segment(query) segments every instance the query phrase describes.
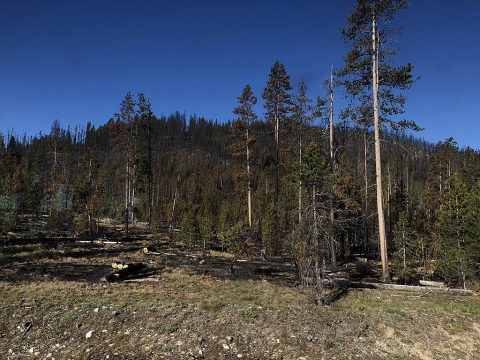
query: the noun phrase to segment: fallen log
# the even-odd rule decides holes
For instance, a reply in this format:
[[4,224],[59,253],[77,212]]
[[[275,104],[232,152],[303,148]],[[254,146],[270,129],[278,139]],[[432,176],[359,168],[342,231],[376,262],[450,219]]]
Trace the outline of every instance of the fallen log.
[[419,281],[420,285],[425,286],[433,287],[444,288],[446,287],[445,283],[442,282],[432,281],[421,280]]
[[152,245],[148,245],[148,246],[143,248],[143,252],[144,254],[155,255],[160,255],[160,253],[156,247]]
[[140,283],[143,282],[160,282],[161,280],[160,278],[154,277],[143,277],[139,278],[135,278],[124,280],[124,282]]
[[349,285],[353,287],[360,288],[364,288],[387,289],[403,291],[422,292],[429,292],[441,294],[447,294],[464,295],[468,296],[475,295],[475,292],[471,290],[457,289],[442,287],[413,286],[407,285],[390,284],[382,283],[372,283],[354,282],[350,282]]
[[114,262],[111,264],[112,268],[117,269],[125,269],[129,267],[129,264],[128,264],[124,262]]
[[106,280],[109,282],[117,282],[126,280],[139,278],[151,276],[151,275],[155,274],[155,270],[148,268],[145,264],[141,263],[135,263],[133,264],[126,264],[122,265],[122,268],[106,276]]
[[259,267],[261,268],[256,268],[254,269],[254,273],[258,275],[262,275],[271,276],[271,275],[278,270],[274,269],[273,269],[269,267]]
[[135,273],[123,274],[119,272],[114,273],[109,275],[105,278],[107,282],[121,282],[125,281],[130,280],[145,278],[155,275],[157,273],[153,270],[146,270]]
[[137,271],[146,267],[146,265],[142,263],[134,263],[128,264],[130,263],[124,263],[122,269],[128,269],[131,271]]

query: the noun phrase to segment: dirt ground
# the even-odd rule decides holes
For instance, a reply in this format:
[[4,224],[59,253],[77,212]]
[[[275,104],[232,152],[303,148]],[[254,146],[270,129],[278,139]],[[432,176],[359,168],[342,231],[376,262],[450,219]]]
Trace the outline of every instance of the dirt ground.
[[[166,235],[144,235],[137,233],[133,238],[117,243],[100,239],[92,244],[65,238],[43,238],[38,241],[6,240],[0,246],[0,359],[327,359],[480,359],[480,299],[476,296],[469,297],[420,293],[351,289],[333,305],[320,307],[312,304],[308,291],[298,288],[292,265],[285,263],[272,265],[257,259],[235,262],[233,275],[230,270],[233,258],[231,254],[215,251],[205,254],[173,244]],[[142,282],[107,283],[103,278],[113,271],[111,265],[113,261],[142,262],[155,271],[155,275]],[[156,245],[159,254],[145,255],[141,249],[147,245]]]

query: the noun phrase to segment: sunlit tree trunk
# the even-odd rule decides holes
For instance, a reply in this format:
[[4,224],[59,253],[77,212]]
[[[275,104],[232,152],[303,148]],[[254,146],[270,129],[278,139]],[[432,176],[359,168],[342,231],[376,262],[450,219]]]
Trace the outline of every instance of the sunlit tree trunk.
[[249,136],[249,132],[248,125],[247,123],[246,136],[246,147],[247,179],[247,195],[248,215],[248,219],[250,230],[252,227],[252,194],[251,181],[250,160],[250,153]]
[[380,249],[380,254],[382,266],[382,276],[384,281],[389,281],[390,277],[388,265],[387,245],[386,238],[383,204],[382,179],[381,154],[381,147],[380,126],[379,111],[378,90],[379,86],[378,82],[378,39],[376,19],[375,13],[372,18],[372,76],[373,84],[372,88],[373,96],[375,151],[376,186],[377,208]]

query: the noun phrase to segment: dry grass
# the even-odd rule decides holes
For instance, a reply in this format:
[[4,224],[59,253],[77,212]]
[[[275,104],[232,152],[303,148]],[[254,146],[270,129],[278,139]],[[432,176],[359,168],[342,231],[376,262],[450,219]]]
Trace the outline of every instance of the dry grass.
[[[265,281],[239,280],[220,280],[193,274],[184,269],[172,269],[164,272],[156,283],[100,284],[65,282],[44,282],[0,283],[0,353],[13,358],[33,357],[44,358],[49,354],[55,359],[74,358],[103,358],[146,359],[155,358],[176,359],[191,358],[224,359],[237,358],[238,354],[247,359],[297,359],[303,356],[307,359],[335,358],[404,359],[477,359],[480,352],[480,300],[476,297],[465,297],[402,293],[375,290],[353,291],[330,307],[316,307],[309,304],[307,294],[296,288],[278,286]],[[84,335],[94,329],[92,337],[88,339]],[[27,332],[28,323],[33,324]]]

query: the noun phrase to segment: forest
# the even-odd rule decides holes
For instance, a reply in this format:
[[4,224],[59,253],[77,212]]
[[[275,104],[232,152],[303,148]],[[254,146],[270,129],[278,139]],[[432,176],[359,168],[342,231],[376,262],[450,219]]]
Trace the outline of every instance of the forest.
[[[169,115],[155,114],[147,94],[127,92],[119,102],[117,112],[100,125],[64,126],[54,119],[49,133],[30,134],[0,133],[0,238],[4,247],[0,254],[0,274],[10,279],[28,272],[54,274],[57,265],[49,263],[37,271],[27,262],[16,266],[21,257],[10,247],[29,223],[44,221],[44,227],[30,236],[42,240],[69,239],[87,248],[69,253],[73,259],[87,254],[91,260],[101,253],[123,261],[111,264],[116,269],[141,269],[143,278],[151,275],[160,268],[145,272],[149,262],[133,263],[128,251],[139,250],[150,256],[182,256],[183,265],[192,253],[195,268],[217,266],[234,278],[251,266],[256,279],[292,270],[292,284],[306,290],[313,305],[332,305],[345,294],[346,288],[365,285],[419,288],[419,283],[446,292],[479,290],[480,278],[480,150],[459,146],[453,137],[434,143],[422,139],[422,119],[410,120],[405,112],[407,90],[419,79],[412,64],[397,65],[397,31],[393,21],[397,12],[406,8],[405,0],[357,0],[340,34],[349,47],[341,65],[333,68],[319,89],[302,80],[294,84],[284,63],[273,58],[262,91],[254,94],[248,78],[240,89],[230,119],[216,120],[178,112]],[[203,300],[202,311],[218,311],[229,305]],[[113,240],[125,250],[107,250],[98,247],[102,239]],[[257,319],[257,308],[248,308],[245,316]],[[185,281],[184,275],[172,272],[177,281]],[[82,263],[84,273],[96,264]],[[228,340],[222,349],[229,350],[234,340]],[[142,248],[129,247],[142,239]],[[105,276],[111,265],[101,264]]]
[[[384,281],[392,277],[402,283],[410,283],[420,277],[434,277],[465,288],[480,277],[480,152],[471,148],[459,148],[452,138],[434,144],[421,140],[415,132],[422,128],[414,122],[402,119],[405,98],[400,91],[409,88],[416,79],[411,64],[393,67],[391,57],[395,52],[385,40],[380,47],[375,40],[392,31],[387,27],[394,12],[405,6],[400,0],[380,5],[373,29],[367,9],[359,5],[352,11],[342,35],[353,46],[345,56],[343,68],[333,70],[317,97],[304,81],[292,85],[286,67],[278,60],[272,65],[262,94],[255,95],[249,85],[239,91],[238,106],[232,109],[232,120],[221,122],[178,113],[163,117],[152,113],[150,100],[143,94],[126,94],[112,118],[97,128],[90,123],[84,128],[63,128],[56,119],[49,134],[30,135],[0,134],[0,216],[2,232],[13,231],[22,214],[48,215],[48,229],[69,231],[73,234],[93,239],[98,231],[98,218],[110,218],[124,223],[125,232],[138,221],[147,222],[151,230],[179,229],[174,236],[191,248],[204,248],[216,243],[235,253],[265,252],[269,256],[282,256],[293,260],[303,279],[326,263],[333,265],[355,253],[381,258]],[[342,91],[350,100],[346,108],[336,110],[333,98]],[[256,115],[253,107],[261,101],[264,112]]]
[[[239,99],[240,105],[234,110],[243,118],[222,123],[177,113],[167,117],[157,117],[150,112],[141,93],[138,104],[130,93],[122,101],[118,117],[97,128],[90,124],[84,129],[62,129],[58,122],[54,122],[50,133],[29,138],[1,137],[1,190],[2,232],[13,230],[21,214],[48,215],[48,230],[67,230],[78,236],[95,237],[99,218],[112,218],[132,227],[138,221],[148,222],[153,230],[179,229],[178,237],[191,247],[202,247],[216,241],[232,251],[255,251],[264,247],[268,255],[310,256],[314,250],[296,248],[305,245],[312,234],[302,234],[302,224],[308,227],[317,224],[318,247],[324,260],[330,262],[356,254],[379,255],[379,249],[375,199],[373,144],[371,131],[342,122],[331,127],[333,142],[329,141],[327,101],[318,97],[316,109],[307,97],[305,84],[301,83],[296,93],[283,92],[292,109],[280,123],[278,155],[275,150],[274,124],[257,118],[248,105],[256,99],[247,85]],[[478,280],[480,216],[480,153],[472,148],[459,149],[452,138],[434,145],[403,133],[383,132],[382,154],[385,224],[392,275],[407,283],[413,275],[437,276],[459,286]],[[278,67],[285,71],[279,62],[272,69],[273,75]],[[288,86],[288,74],[283,75]]]

